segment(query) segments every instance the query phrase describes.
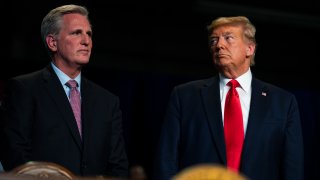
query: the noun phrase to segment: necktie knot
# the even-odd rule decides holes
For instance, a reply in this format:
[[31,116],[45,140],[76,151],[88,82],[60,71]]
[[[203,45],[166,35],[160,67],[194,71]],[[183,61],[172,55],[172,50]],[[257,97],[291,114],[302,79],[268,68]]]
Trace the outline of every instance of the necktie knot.
[[240,86],[239,82],[237,80],[233,79],[231,80],[226,84],[232,88],[235,88]]
[[77,81],[73,80],[69,80],[66,84],[69,88],[74,88],[78,87],[78,85]]

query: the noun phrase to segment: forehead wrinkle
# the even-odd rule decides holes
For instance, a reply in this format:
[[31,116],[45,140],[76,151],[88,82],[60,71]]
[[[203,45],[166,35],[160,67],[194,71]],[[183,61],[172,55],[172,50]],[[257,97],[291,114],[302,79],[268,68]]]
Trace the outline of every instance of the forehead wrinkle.
[[235,33],[231,31],[227,31],[225,32],[224,32],[220,35],[216,33],[214,33],[210,36],[212,37],[225,36],[229,35],[233,35]]

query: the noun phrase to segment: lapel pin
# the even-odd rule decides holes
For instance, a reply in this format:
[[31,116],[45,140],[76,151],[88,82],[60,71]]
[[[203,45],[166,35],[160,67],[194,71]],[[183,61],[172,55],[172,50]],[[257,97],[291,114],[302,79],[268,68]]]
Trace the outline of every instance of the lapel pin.
[[268,94],[266,92],[262,92],[262,96],[266,96]]

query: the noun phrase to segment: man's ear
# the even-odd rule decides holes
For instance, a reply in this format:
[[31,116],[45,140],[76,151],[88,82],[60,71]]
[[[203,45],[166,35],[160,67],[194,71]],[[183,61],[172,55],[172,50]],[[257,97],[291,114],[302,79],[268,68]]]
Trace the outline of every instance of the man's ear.
[[57,47],[57,43],[56,39],[53,35],[49,34],[46,38],[46,42],[48,46],[49,49],[53,51],[56,51]]
[[252,56],[255,52],[255,48],[256,48],[255,44],[252,43],[248,45],[246,49],[246,55],[248,56]]

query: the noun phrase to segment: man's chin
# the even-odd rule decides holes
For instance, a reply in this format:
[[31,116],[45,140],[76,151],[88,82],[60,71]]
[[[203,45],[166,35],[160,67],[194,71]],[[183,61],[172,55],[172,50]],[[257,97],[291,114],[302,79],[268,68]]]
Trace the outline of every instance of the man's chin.
[[226,58],[220,58],[219,60],[215,60],[215,64],[218,66],[228,66],[226,65],[230,64],[230,60]]
[[85,65],[89,63],[89,59],[84,59],[86,60],[81,60],[77,61],[77,64],[80,65]]

